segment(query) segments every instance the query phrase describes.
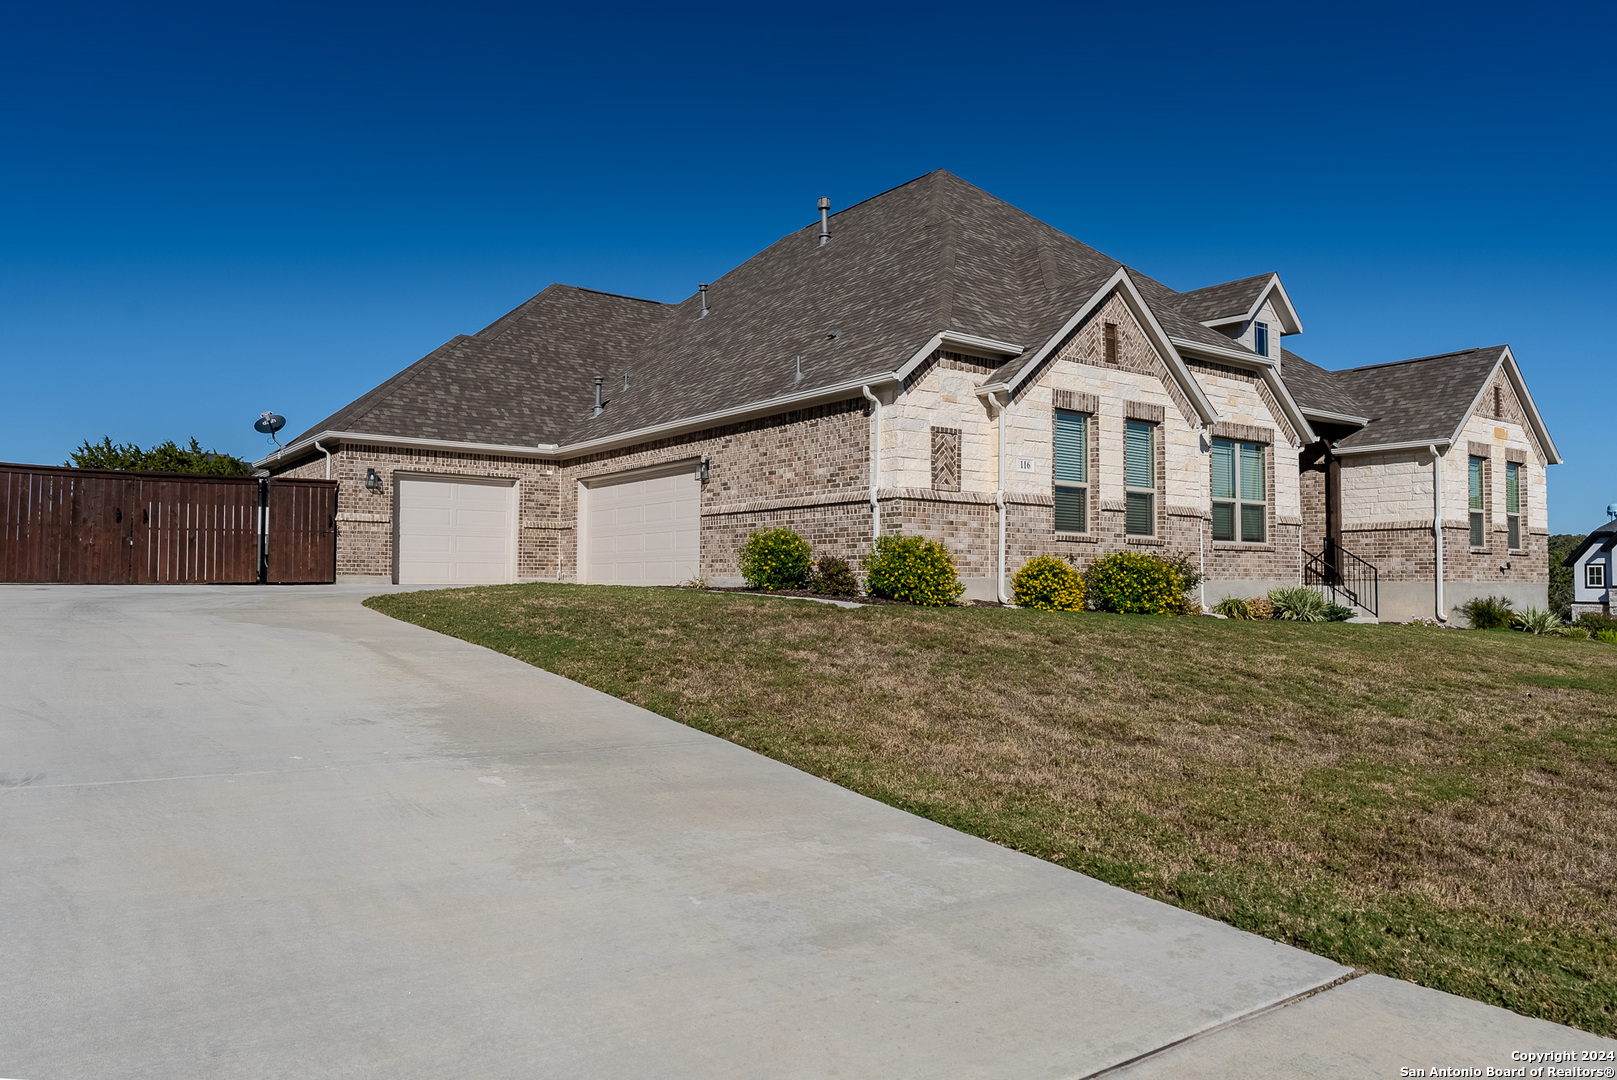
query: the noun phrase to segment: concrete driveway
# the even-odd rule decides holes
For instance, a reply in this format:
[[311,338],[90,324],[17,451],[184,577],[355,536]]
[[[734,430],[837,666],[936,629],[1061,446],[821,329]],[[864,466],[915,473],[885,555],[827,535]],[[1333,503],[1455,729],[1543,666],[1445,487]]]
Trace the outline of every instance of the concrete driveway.
[[367,612],[358,601],[374,589],[5,587],[0,603],[0,1075],[25,1080],[95,1077],[1023,1077],[1150,1076],[1398,1076],[1400,1067],[1512,1065],[1511,1052],[1617,1048],[1615,1043],[1375,976],[1335,984],[1346,969],[923,821],[511,659]]

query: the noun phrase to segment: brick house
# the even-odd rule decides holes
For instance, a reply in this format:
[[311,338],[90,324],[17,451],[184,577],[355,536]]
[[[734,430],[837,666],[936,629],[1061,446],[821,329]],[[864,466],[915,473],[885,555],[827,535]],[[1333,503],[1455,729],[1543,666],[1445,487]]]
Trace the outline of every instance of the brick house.
[[1547,588],[1544,468],[1560,461],[1508,347],[1498,347],[1330,373],[1280,347],[1303,326],[1277,274],[1177,293],[940,169],[848,209],[797,230],[680,303],[670,305],[555,284],[474,335],[457,337],[311,428],[259,465],[275,474],[339,478],[339,574],[350,580],[446,583],[541,580],[622,583],[735,582],[737,545],[753,529],[790,524],[823,552],[856,559],[879,533],[926,534],[954,551],[970,597],[995,598],[1026,559],[1050,551],[1084,564],[1117,549],[1182,555],[1203,569],[1205,603],[1305,580],[1330,587],[1384,619],[1436,614],[1480,591],[1543,605]]

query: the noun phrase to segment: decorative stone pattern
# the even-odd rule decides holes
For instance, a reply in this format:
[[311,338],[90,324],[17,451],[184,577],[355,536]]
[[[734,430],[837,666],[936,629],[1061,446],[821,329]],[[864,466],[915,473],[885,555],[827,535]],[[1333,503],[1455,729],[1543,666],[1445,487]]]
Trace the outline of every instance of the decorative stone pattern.
[[932,439],[932,488],[938,491],[957,492],[961,490],[961,430],[957,428],[932,427],[931,431]]

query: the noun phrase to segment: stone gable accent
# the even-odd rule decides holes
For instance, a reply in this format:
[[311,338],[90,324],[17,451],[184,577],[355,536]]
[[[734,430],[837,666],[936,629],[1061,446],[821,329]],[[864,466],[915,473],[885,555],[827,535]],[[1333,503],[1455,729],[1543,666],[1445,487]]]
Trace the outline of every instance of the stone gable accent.
[[[1194,425],[1200,422],[1189,400],[1121,297],[1114,293],[1074,330],[1067,340],[1050,354],[1037,373],[1023,384],[1022,395],[1036,384],[1046,368],[1055,361],[1064,360],[1104,369],[1111,368],[1149,376],[1158,380],[1187,423]],[[1116,326],[1117,355],[1116,364],[1107,364],[1104,328],[1108,325]]]
[[1302,445],[1301,436],[1292,425],[1276,399],[1263,379],[1249,371],[1197,358],[1187,358],[1185,362],[1193,374],[1215,374],[1250,384],[1290,444],[1299,449]]

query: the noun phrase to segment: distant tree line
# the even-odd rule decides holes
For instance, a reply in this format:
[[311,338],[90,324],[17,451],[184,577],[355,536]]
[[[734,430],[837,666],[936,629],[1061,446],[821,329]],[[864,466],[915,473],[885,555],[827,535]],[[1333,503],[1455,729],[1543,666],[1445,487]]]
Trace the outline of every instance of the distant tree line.
[[187,447],[182,447],[172,439],[145,450],[135,443],[114,443],[105,435],[100,443],[91,443],[88,439],[72,453],[66,465],[76,468],[164,472],[234,476],[249,476],[254,470],[249,462],[231,455],[203,449],[194,436]]
[[1585,534],[1551,534],[1548,544],[1549,585],[1548,608],[1564,620],[1570,619],[1570,607],[1573,597],[1573,569],[1562,565],[1563,561],[1585,538]]

